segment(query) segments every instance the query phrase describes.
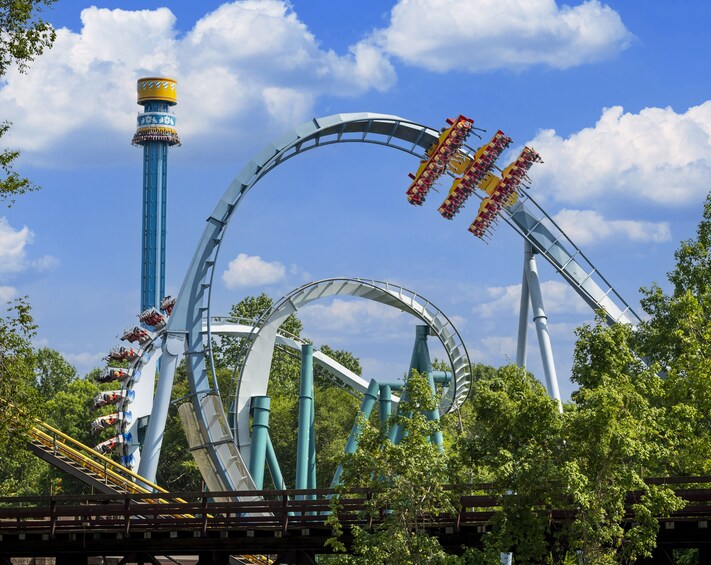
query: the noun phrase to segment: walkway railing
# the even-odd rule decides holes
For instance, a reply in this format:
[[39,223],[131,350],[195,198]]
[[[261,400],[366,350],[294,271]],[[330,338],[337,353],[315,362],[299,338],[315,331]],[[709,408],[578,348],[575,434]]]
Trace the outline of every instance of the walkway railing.
[[[114,531],[126,535],[132,532],[188,531],[200,536],[216,530],[271,530],[285,534],[289,531],[323,527],[331,508],[331,499],[337,491],[331,489],[310,489],[306,490],[269,490],[238,492],[165,493],[158,502],[150,494],[31,497],[0,497],[0,535],[14,532],[55,534],[60,532],[95,531]],[[478,485],[470,494],[457,495],[459,512],[427,516],[424,524],[437,529],[487,524],[500,506],[499,498],[486,493],[490,485]],[[650,479],[650,483],[674,483],[688,487],[676,489],[677,494],[687,501],[687,506],[664,519],[687,520],[708,520],[711,516],[711,477],[686,477],[671,479]],[[368,489],[351,489],[340,498],[339,519],[345,528],[355,525],[372,526],[384,516],[388,508],[381,509],[380,515],[373,516],[365,512],[373,493]],[[574,509],[544,510],[552,521],[564,522],[574,518]],[[633,503],[641,493],[629,493],[628,502]]]

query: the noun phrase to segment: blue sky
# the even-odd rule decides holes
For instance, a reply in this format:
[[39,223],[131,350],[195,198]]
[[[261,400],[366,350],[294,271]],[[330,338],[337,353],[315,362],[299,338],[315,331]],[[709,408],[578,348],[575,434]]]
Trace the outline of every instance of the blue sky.
[[[560,224],[618,291],[636,306],[639,287],[664,282],[679,241],[693,235],[707,190],[711,163],[710,6],[701,0],[683,2],[510,0],[293,1],[199,2],[91,2],[60,0],[46,16],[60,30],[54,49],[37,60],[28,74],[8,73],[0,87],[0,116],[15,123],[4,142],[24,152],[17,168],[43,187],[0,215],[0,299],[29,294],[39,326],[37,344],[58,349],[83,372],[97,365],[138,313],[140,274],[141,154],[129,144],[135,125],[135,80],[158,73],[178,79],[179,104],[175,109],[184,146],[171,150],[169,187],[168,288],[176,294],[207,216],[230,181],[262,146],[312,117],[360,110],[394,114],[435,127],[461,112],[490,132],[502,129],[520,146],[532,145],[546,162],[534,168],[531,194]],[[264,291],[276,299],[304,282],[334,276],[361,276],[400,283],[428,298],[455,321],[473,360],[497,365],[514,358],[523,243],[506,224],[501,226],[488,246],[465,231],[477,211],[473,203],[449,223],[438,215],[436,194],[420,209],[407,204],[404,193],[418,160],[383,148],[350,145],[312,151],[280,166],[255,187],[234,217],[221,252],[213,311],[224,312],[243,296]],[[365,303],[339,300],[317,304],[302,313],[307,335],[319,344],[349,349],[361,358],[368,377],[393,378],[406,370],[414,331],[412,319]],[[567,394],[575,327],[594,318],[546,263],[539,262],[562,393]],[[531,328],[528,366],[539,375],[535,333]]]

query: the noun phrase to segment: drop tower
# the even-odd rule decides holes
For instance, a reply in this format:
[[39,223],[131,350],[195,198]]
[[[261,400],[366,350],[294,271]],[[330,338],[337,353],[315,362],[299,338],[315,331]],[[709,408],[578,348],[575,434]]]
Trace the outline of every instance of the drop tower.
[[168,148],[181,143],[176,128],[176,118],[171,109],[177,102],[176,80],[170,78],[158,77],[148,77],[137,80],[137,103],[143,106],[143,112],[138,114],[136,131],[131,144],[143,147],[143,205],[142,238],[141,299],[141,313],[153,307],[158,308],[165,293],[166,230],[167,180]]

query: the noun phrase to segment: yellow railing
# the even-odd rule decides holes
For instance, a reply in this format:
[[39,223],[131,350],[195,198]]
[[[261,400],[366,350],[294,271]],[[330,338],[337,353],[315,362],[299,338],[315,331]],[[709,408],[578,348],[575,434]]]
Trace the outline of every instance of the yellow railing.
[[158,492],[167,493],[167,491],[85,445],[57,429],[43,422],[37,421],[36,425],[29,430],[30,436],[53,451],[77,463],[85,469],[102,477],[106,482],[122,488],[133,494],[148,494],[152,492]]

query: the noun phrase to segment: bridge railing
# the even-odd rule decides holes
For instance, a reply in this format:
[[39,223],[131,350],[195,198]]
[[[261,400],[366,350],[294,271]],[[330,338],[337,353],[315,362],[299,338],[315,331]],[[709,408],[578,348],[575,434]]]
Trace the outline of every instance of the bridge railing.
[[[99,529],[128,533],[132,531],[193,531],[198,535],[217,530],[268,530],[285,532],[313,528],[322,528],[331,510],[331,501],[336,492],[332,489],[311,489],[307,490],[270,490],[238,492],[161,493],[161,502],[156,502],[155,494],[97,495],[37,497],[0,497],[0,533],[45,533],[72,532]],[[423,525],[438,528],[486,525],[500,507],[501,499],[485,485],[478,485],[462,494],[462,487],[457,487],[458,512],[428,516]],[[671,479],[651,479],[650,483],[667,483],[685,487],[676,489],[677,494],[687,501],[687,507],[671,515],[674,520],[708,519],[711,515],[711,477],[688,477]],[[372,526],[385,516],[389,509],[381,508],[377,513],[368,512],[373,491],[366,489],[350,489],[339,497],[338,515],[343,527],[348,528],[354,525]],[[575,517],[575,508],[547,509],[542,510],[553,520],[564,522]],[[629,493],[628,503],[634,503],[641,493]]]

